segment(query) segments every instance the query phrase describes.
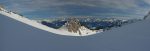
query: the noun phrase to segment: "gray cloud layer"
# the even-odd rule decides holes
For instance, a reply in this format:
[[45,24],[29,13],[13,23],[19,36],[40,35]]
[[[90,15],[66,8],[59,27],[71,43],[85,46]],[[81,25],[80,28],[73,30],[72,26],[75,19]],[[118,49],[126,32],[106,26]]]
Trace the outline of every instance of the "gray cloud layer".
[[[99,8],[110,8],[122,10],[126,11],[131,10],[133,11],[131,13],[139,14],[143,15],[147,13],[150,9],[149,9],[150,7],[143,7],[138,4],[144,3],[148,5],[150,5],[150,0],[3,0],[7,3],[10,3],[7,5],[10,5],[5,7],[11,8],[11,9],[16,11],[19,12],[31,12],[41,10],[55,9],[59,10],[59,13],[67,13],[63,8],[62,6],[68,5],[72,5],[85,6]],[[97,12],[96,14],[98,14]]]

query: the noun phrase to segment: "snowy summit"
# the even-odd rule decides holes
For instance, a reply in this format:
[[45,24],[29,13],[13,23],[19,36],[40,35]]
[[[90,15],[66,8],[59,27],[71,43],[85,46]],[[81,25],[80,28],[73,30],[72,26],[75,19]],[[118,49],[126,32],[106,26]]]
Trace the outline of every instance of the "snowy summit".
[[90,17],[82,18],[75,18],[77,17],[69,18],[57,19],[53,20],[49,19],[45,20],[45,19],[36,20],[32,20],[25,17],[19,14],[13,13],[15,12],[8,11],[1,6],[0,9],[0,14],[4,15],[10,18],[17,20],[21,22],[29,25],[40,29],[43,30],[57,34],[61,35],[74,36],[84,36],[91,35],[105,31],[109,30],[115,27],[122,27],[120,26],[135,22],[142,20],[140,19],[125,19],[109,18],[88,18]]

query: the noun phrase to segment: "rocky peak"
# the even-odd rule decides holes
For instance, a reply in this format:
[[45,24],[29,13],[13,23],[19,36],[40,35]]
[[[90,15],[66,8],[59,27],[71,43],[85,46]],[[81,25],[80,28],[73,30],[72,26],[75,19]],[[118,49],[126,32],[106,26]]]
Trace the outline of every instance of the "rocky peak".
[[147,17],[150,17],[150,12],[147,12],[149,13],[145,16],[144,17],[143,19],[150,19]]
[[79,33],[81,35],[80,29],[81,25],[78,19],[74,18],[69,18],[67,22],[67,25],[66,26],[69,32]]
[[4,8],[1,4],[0,6],[0,10],[2,10]]

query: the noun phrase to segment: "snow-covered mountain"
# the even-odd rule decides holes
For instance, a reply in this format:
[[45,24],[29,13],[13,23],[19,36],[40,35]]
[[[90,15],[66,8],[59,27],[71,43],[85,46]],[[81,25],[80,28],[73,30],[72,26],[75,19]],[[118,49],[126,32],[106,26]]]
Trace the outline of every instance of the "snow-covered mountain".
[[61,31],[66,31],[72,33],[74,33],[80,35],[90,35],[98,33],[112,29],[112,28],[124,26],[124,25],[129,24],[136,22],[141,21],[141,19],[123,19],[109,18],[80,18],[72,17],[74,18],[70,18],[58,19],[51,21],[51,19],[44,20],[46,19],[42,20],[38,20],[38,22],[49,27],[60,30],[61,28]]
[[5,9],[1,7],[0,8],[0,14],[4,15],[8,17],[12,18],[21,22],[37,28],[50,32],[62,35],[77,36],[84,36],[91,35],[102,32],[106,30],[108,30],[114,27],[119,27],[123,25],[135,22],[140,21],[140,19],[131,19],[127,20],[123,19],[107,18],[99,18],[101,19],[97,18],[77,18],[71,19],[73,18],[69,19],[71,18],[67,19],[69,18],[59,19],[61,20],[57,19],[60,21],[54,21],[56,20],[52,21],[48,20],[45,21],[41,20],[42,21],[38,20],[32,20],[25,17],[19,14],[9,11],[8,11]]
[[94,35],[82,37],[78,37],[62,36],[55,34],[44,31],[28,25],[10,18],[0,14],[0,37],[0,51],[52,51],[50,50],[57,51],[93,51],[150,51],[150,31],[150,20],[148,16],[147,19],[146,19],[142,21],[131,24],[126,25],[119,28],[115,28],[112,30],[106,31],[102,33],[99,33]]
[[[82,35],[77,33],[73,33],[68,31],[65,31],[65,29],[61,29],[64,28],[64,27],[61,28],[60,29],[54,29],[47,26],[37,22],[37,21],[34,20],[31,20],[27,18],[13,12],[5,10],[4,8],[0,7],[0,14],[7,16],[8,17],[19,21],[28,25],[35,27],[35,28],[39,28],[39,29],[45,30],[45,31],[52,32],[52,33],[60,34],[60,35],[69,35],[69,36],[86,36],[86,35],[90,35],[90,34],[83,34],[83,32],[85,33],[85,32],[88,33],[88,32],[91,32],[89,31],[87,32],[87,30],[85,30],[86,28],[85,27],[80,27],[80,29],[78,30],[84,29],[83,32],[82,31],[80,33],[82,32]],[[93,30],[92,33],[93,33]]]
[[144,20],[131,24],[126,25],[118,28],[114,28],[113,30],[106,31],[102,33],[99,33],[94,35],[82,37],[78,37],[62,36],[52,33],[47,32],[28,25],[10,18],[10,17],[5,16],[0,14],[0,37],[0,51],[52,51],[50,50],[57,51],[150,51],[150,31],[150,16],[149,16]]

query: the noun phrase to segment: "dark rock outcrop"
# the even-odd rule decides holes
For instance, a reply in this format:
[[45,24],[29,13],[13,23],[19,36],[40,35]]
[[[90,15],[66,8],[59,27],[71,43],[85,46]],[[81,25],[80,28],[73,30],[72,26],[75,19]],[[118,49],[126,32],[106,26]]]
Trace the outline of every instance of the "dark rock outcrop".
[[67,22],[66,28],[67,27],[69,32],[72,32],[77,33],[79,31],[79,34],[81,34],[80,30],[78,29],[80,29],[81,25],[78,19],[74,18],[69,18],[69,20]]

